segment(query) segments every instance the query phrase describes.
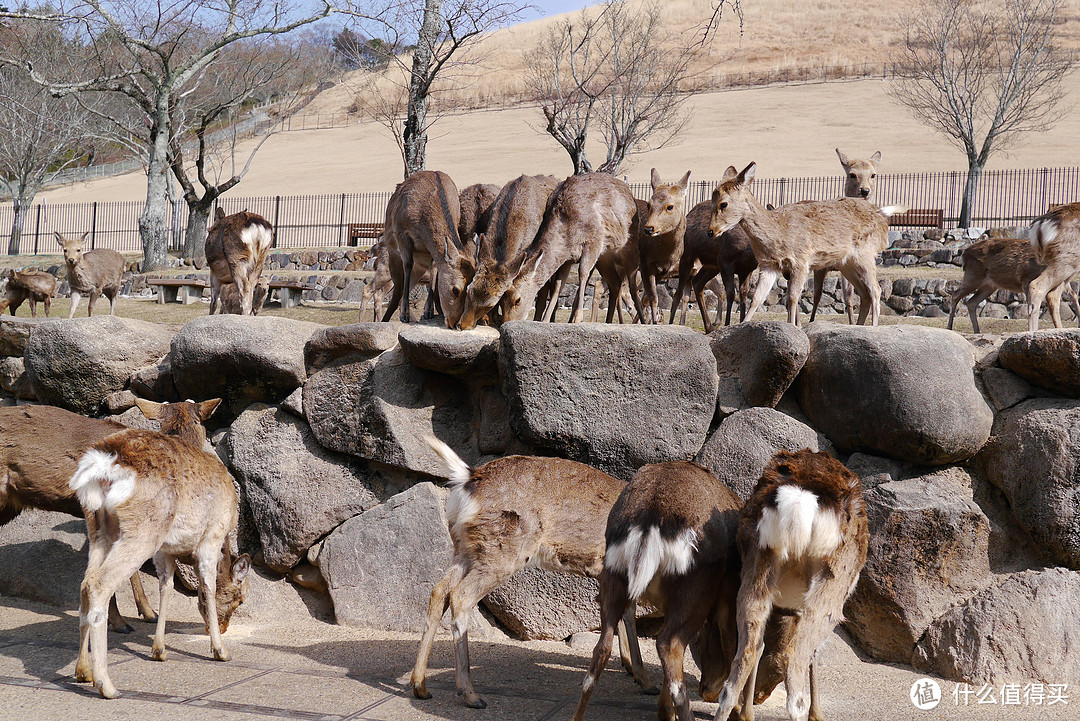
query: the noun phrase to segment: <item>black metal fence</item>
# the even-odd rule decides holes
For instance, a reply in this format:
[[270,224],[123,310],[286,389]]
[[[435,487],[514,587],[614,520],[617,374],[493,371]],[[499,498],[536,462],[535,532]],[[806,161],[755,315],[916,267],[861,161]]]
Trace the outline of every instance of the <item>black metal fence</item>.
[[[261,214],[274,225],[277,248],[338,247],[348,244],[348,226],[353,223],[382,223],[390,192],[295,196],[225,197],[218,201],[227,214],[246,209]],[[142,200],[68,204],[34,204],[27,213],[20,244],[20,254],[60,253],[52,232],[71,233],[89,232],[90,247],[112,248],[122,252],[141,252],[137,220],[143,206]],[[1080,167],[984,171],[973,206],[972,223],[984,227],[1027,224],[1052,206],[1080,200]],[[957,224],[967,172],[948,172],[879,175],[872,200],[881,205],[903,204],[913,209],[943,210],[946,228]],[[759,201],[777,206],[804,200],[817,200],[840,197],[843,179],[838,176],[755,179],[752,188]],[[187,220],[186,204],[177,201],[170,216],[171,249],[182,249]],[[708,199],[717,181],[692,181],[688,190],[689,207]],[[0,237],[7,238],[14,217],[11,203],[0,204]],[[648,198],[651,192],[649,183],[630,183],[636,197]],[[374,239],[360,239],[360,243],[369,247]]]

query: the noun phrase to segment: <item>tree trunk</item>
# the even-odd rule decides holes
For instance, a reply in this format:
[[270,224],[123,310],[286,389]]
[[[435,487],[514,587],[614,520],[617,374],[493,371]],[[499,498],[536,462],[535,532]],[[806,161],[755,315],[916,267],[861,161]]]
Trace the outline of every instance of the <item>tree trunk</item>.
[[207,203],[205,198],[194,203],[188,203],[189,214],[186,231],[184,255],[184,259],[205,259],[205,248],[210,210],[213,204],[213,198]]
[[25,219],[25,204],[21,198],[15,198],[13,204],[13,210],[14,212],[8,250],[8,255],[17,255],[20,251],[20,241]]
[[574,165],[574,175],[580,175],[594,171],[591,164],[587,157],[586,152],[583,147],[572,150],[570,154]]
[[168,155],[169,123],[167,108],[168,104],[166,95],[162,94],[157,111],[155,134],[149,147],[147,190],[146,204],[138,220],[139,229],[144,251],[141,272],[160,270],[166,268],[169,237],[168,225],[170,204],[168,194],[168,174],[170,170]]
[[403,141],[405,161],[405,177],[426,167],[426,115],[433,47],[437,41],[442,26],[441,7],[441,0],[426,0],[422,24],[413,58],[412,73],[410,81],[407,117],[403,134]]
[[981,175],[984,165],[975,160],[969,160],[969,169],[964,191],[960,215],[958,224],[960,228],[968,228],[971,224],[971,219],[975,197]]

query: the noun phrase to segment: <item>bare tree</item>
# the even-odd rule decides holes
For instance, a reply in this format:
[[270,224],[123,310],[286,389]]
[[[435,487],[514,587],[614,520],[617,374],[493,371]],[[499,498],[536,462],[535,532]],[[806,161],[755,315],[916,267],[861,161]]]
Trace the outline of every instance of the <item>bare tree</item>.
[[585,144],[595,124],[607,149],[605,161],[595,169],[614,174],[629,155],[667,145],[680,133],[690,116],[683,108],[692,95],[685,87],[689,79],[702,70],[722,12],[726,8],[742,17],[739,0],[721,0],[698,28],[680,38],[665,35],[659,1],[636,8],[624,0],[609,0],[596,9],[587,9],[556,24],[527,59],[530,87],[541,103],[545,121],[544,129],[568,151],[576,174],[594,171]]
[[[167,176],[172,166],[171,149],[174,136],[172,120],[176,105],[229,46],[256,38],[286,34],[329,15],[335,8],[330,0],[174,0],[168,3],[108,2],[101,0],[58,0],[55,11],[4,13],[0,16],[37,18],[62,23],[85,41],[86,56],[81,73],[60,77],[28,64],[33,78],[57,97],[92,92],[118,94],[134,105],[147,127],[147,198],[138,222],[144,250],[143,270],[155,270],[165,267],[169,236]],[[8,64],[27,65],[25,57],[2,58]]]
[[1005,0],[999,4],[970,0],[930,0],[922,9],[903,20],[907,29],[902,54],[906,74],[892,89],[893,96],[922,122],[941,133],[966,154],[969,170],[959,221],[960,228],[971,225],[972,206],[982,171],[993,153],[1021,140],[1024,134],[1047,129],[1064,114],[1062,80],[1071,68],[1071,60],[1057,44],[1056,20],[1066,0]]

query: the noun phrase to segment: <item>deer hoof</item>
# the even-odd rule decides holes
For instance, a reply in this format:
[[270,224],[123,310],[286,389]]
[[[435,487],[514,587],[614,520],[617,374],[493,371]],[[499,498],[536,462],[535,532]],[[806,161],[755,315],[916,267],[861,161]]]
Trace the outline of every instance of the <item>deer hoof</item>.
[[645,683],[641,685],[643,695],[658,696],[660,693],[660,689],[657,685],[652,685]]
[[465,702],[466,706],[475,709],[483,709],[487,708],[487,704],[482,698],[478,697],[474,701],[466,700]]
[[229,661],[231,657],[228,651],[223,648],[219,649],[212,649],[215,660],[224,662]]
[[102,683],[98,684],[98,689],[101,696],[106,699],[114,699],[120,697],[119,693],[108,679],[105,679]]
[[77,667],[75,671],[75,681],[78,683],[86,683],[93,684],[94,682],[93,674],[91,670]]
[[161,647],[154,646],[151,652],[151,656],[152,660],[161,662],[165,662],[167,659],[167,652],[165,648]]
[[419,685],[413,685],[412,689],[414,698],[426,700],[432,697],[431,693],[427,689],[425,684],[421,684]]

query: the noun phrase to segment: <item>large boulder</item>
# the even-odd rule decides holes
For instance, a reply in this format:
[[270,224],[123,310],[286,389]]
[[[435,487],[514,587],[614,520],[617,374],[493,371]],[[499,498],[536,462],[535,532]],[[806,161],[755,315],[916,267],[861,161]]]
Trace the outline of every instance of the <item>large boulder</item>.
[[0,357],[23,357],[28,343],[31,330],[40,324],[56,322],[58,319],[49,320],[45,319],[35,319],[11,316],[5,317],[0,314]]
[[264,562],[269,568],[285,573],[302,559],[311,545],[346,520],[376,505],[385,492],[385,484],[382,478],[357,459],[325,450],[319,445],[305,422],[278,408],[255,403],[233,422],[223,442],[225,457],[240,483],[245,501],[259,536]]
[[750,321],[731,326],[720,327],[708,335],[717,363],[719,376],[737,378],[744,398],[750,406],[775,407],[802,369],[810,350],[809,340],[802,330],[790,324],[760,321]]
[[910,664],[914,646],[927,628],[938,616],[992,582],[989,557],[990,522],[972,499],[970,480],[961,468],[951,467],[921,477],[883,483],[865,492],[864,497],[871,535],[868,557],[856,590],[846,607],[847,627],[862,647],[877,660]]
[[200,400],[222,397],[231,413],[238,413],[253,402],[278,402],[304,383],[306,376],[304,353],[305,345],[312,334],[325,327],[319,324],[269,316],[212,315],[191,320],[174,336],[170,354],[172,375],[179,397]]
[[304,353],[307,372],[311,374],[338,359],[346,356],[357,355],[367,358],[374,357],[397,345],[401,324],[395,320],[387,323],[375,322],[364,322],[348,325],[323,328],[312,334],[305,346]]
[[1074,397],[1080,396],[1080,328],[1052,329],[1017,333],[1004,340],[998,355],[998,364],[1030,382],[1058,393]]
[[706,337],[681,326],[618,326],[594,324],[557,324],[518,321],[503,324],[499,361],[503,387],[509,406],[512,427],[523,440],[562,456],[593,465],[613,475],[627,479],[644,463],[691,459],[700,449],[715,413],[718,383],[715,360]]
[[484,325],[468,331],[457,331],[426,324],[413,324],[402,327],[399,336],[402,351],[411,363],[420,368],[456,376],[490,377],[497,381],[497,357],[500,335],[498,330]]
[[1080,570],[1080,440],[1076,429],[1080,428],[1080,401],[1044,398],[1028,400],[1000,413],[994,423],[994,438],[978,458],[988,480],[1001,490],[1020,525],[1052,560],[1075,570]]
[[80,585],[86,570],[87,558],[86,521],[66,514],[27,509],[12,521],[0,527],[0,594],[13,596],[73,609],[78,607]]
[[809,325],[810,354],[796,382],[799,403],[814,427],[825,433],[840,451],[862,451],[920,463],[938,465],[963,461],[978,452],[990,435],[994,414],[974,382],[974,356],[970,345],[960,336],[947,330],[917,326],[862,327],[821,322]]
[[916,649],[912,664],[918,669],[945,678],[972,683],[993,683],[1033,681],[1074,686],[1080,682],[1080,656],[1075,652],[1080,645],[1080,574],[1059,567],[1039,571],[1031,570],[1014,574],[945,613],[931,624]]
[[417,368],[408,362],[398,347],[372,359],[342,358],[312,375],[303,388],[303,411],[318,442],[326,448],[436,477],[444,476],[443,465],[423,437],[432,435],[446,442],[468,462],[475,463],[478,459],[472,443],[472,421],[471,400],[464,385],[450,377]]
[[523,640],[562,640],[575,633],[598,628],[600,621],[597,601],[599,585],[596,579],[554,572],[538,568],[525,568],[518,572],[486,597],[483,602],[488,609],[514,636]]
[[33,327],[24,355],[27,374],[38,400],[82,414],[95,414],[104,396],[127,387],[132,372],[156,362],[168,352],[173,333],[159,325],[136,319],[111,316],[99,316],[43,323]]
[[710,470],[744,501],[750,497],[766,465],[778,451],[785,450],[794,452],[806,448],[816,451],[833,451],[829,441],[810,427],[791,417],[771,408],[757,407],[737,411],[723,420],[707,439],[694,461]]
[[130,390],[140,397],[158,402],[176,402],[180,400],[173,378],[170,359],[167,355],[160,363],[138,370],[131,376],[130,385]]

